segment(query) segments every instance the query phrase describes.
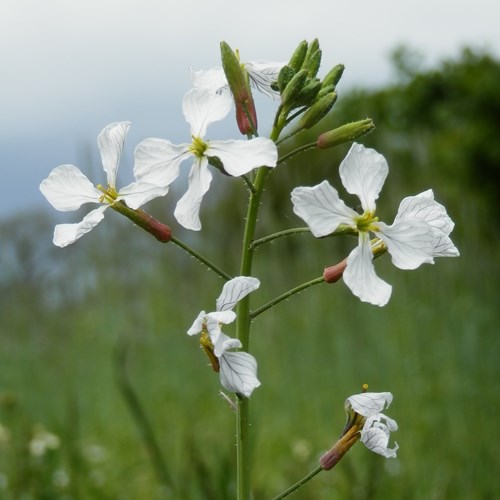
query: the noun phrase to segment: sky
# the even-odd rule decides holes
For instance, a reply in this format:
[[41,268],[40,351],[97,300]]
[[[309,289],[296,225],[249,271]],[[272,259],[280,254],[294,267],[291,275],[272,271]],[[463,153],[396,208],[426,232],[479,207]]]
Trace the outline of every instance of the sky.
[[[500,3],[496,0],[359,0],[355,2],[324,0],[287,1],[257,0],[246,2],[231,0],[190,1],[182,0],[0,0],[0,165],[2,192],[0,199],[0,219],[21,210],[32,210],[49,205],[38,190],[39,184],[56,165],[74,163],[97,184],[104,182],[104,173],[95,167],[100,164],[95,138],[107,123],[124,120],[132,121],[120,169],[124,185],[130,180],[134,146],[147,137],[162,137],[177,143],[189,141],[189,128],[181,113],[182,96],[190,89],[190,69],[206,69],[219,65],[219,44],[222,39],[239,50],[243,60],[286,61],[301,40],[319,39],[323,51],[322,74],[339,62],[347,66],[339,90],[362,86],[381,86],[394,78],[388,56],[396,46],[403,44],[422,53],[428,64],[456,55],[463,46],[485,48],[500,58]],[[239,138],[230,115],[224,125],[212,127],[208,131],[213,139]],[[272,104],[260,102],[270,120]],[[261,130],[267,123],[260,118]]]

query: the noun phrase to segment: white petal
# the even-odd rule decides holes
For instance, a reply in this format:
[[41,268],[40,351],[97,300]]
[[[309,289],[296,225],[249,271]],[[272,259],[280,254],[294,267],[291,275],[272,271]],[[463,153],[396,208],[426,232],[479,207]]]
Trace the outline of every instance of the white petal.
[[71,224],[60,224],[55,227],[53,242],[56,246],[64,247],[74,242],[82,236],[92,230],[104,217],[104,211],[110,205],[104,205],[92,211],[79,223]]
[[103,129],[100,133],[97,140],[99,149],[101,153],[103,167],[107,175],[107,181],[109,186],[116,187],[116,176],[121,154],[122,152],[126,135],[130,126],[130,122],[125,121],[123,122],[116,122],[112,123]]
[[166,195],[170,187],[161,187],[143,182],[134,182],[119,190],[118,199],[125,201],[130,208],[136,209],[155,198]]
[[357,413],[365,417],[377,414],[381,412],[391,404],[393,397],[390,392],[372,393],[374,392],[367,392],[348,397],[346,401],[346,408],[352,408]]
[[316,237],[321,237],[330,234],[336,230],[339,224],[346,224],[352,227],[355,227],[353,220],[358,214],[350,208],[339,198],[338,193],[326,180],[314,187],[299,187],[294,189],[291,194],[294,212],[306,222],[311,230],[312,234]]
[[[220,344],[224,340],[220,338],[221,334],[225,339],[226,337],[221,331],[221,324],[229,324],[233,322],[236,318],[236,314],[232,311],[225,311],[221,312],[215,311],[217,312],[212,312],[207,315],[206,320],[207,331],[208,331],[210,338],[215,347],[215,353],[218,357],[219,348],[216,346]],[[242,345],[238,345],[235,347],[239,347]]]
[[214,346],[214,354],[220,358],[224,353],[230,349],[237,348],[241,348],[242,346],[241,341],[235,338],[231,338],[225,334],[221,330],[216,340],[212,339]]
[[214,156],[219,158],[223,164],[225,172],[233,176],[241,176],[251,171],[256,168],[263,166],[272,167],[276,166],[278,155],[275,143],[269,139],[265,138],[255,138],[248,141],[237,140],[219,141],[212,141],[208,142],[208,147],[205,153],[207,157]]
[[163,187],[169,186],[178,176],[180,163],[193,155],[189,150],[189,144],[175,145],[166,140],[153,138],[150,138],[143,141],[136,147],[134,155],[135,159],[134,170],[134,174],[137,180],[143,182]]
[[[364,427],[361,432],[361,440],[368,449],[387,458],[394,458],[399,447],[396,442],[394,448],[388,448],[388,444],[391,430],[397,430],[397,425],[395,421],[381,414],[377,414],[369,417],[365,423]],[[386,423],[382,422],[382,419],[386,420]]]
[[187,334],[191,336],[199,334],[202,332],[204,322],[205,322],[206,315],[205,311],[201,311],[187,332]]
[[386,179],[388,172],[388,166],[384,157],[373,149],[367,148],[354,142],[347,155],[339,167],[339,171],[342,182],[348,192],[358,196],[365,211],[375,211],[375,202]]
[[274,98],[279,98],[279,92],[275,91],[271,88],[271,84],[276,81],[277,81],[280,70],[286,63],[282,62],[256,61],[254,62],[248,62],[244,63],[244,67],[248,74],[252,86],[256,88],[264,94]]
[[222,120],[230,112],[232,101],[231,95],[227,93],[218,94],[208,90],[195,88],[191,90],[184,96],[183,103],[183,111],[186,121],[191,125],[191,136],[203,138],[206,134],[207,126],[211,123]]
[[243,352],[227,352],[219,358],[220,366],[220,376],[221,384],[228,390],[244,396],[248,398],[256,387],[259,387],[261,384],[256,375],[257,369],[257,363],[254,357],[247,353]]
[[397,268],[408,270],[415,269],[425,262],[429,263],[433,263],[433,253],[435,238],[434,232],[432,227],[424,221],[414,220],[400,220],[391,226],[378,222],[379,230],[374,232],[377,236],[381,238],[387,246],[393,263]]
[[70,211],[77,210],[83,204],[91,202],[98,203],[103,193],[97,189],[81,171],[75,165],[62,165],[53,169],[49,175],[40,185],[41,191],[54,208],[61,211]]
[[199,217],[199,211],[203,196],[208,190],[210,186],[212,175],[208,168],[208,162],[206,158],[202,158],[194,162],[189,175],[189,183],[188,190],[178,202],[174,214],[178,222],[187,229],[196,230],[201,230],[201,223]]
[[373,256],[368,236],[364,233],[359,234],[360,244],[350,254],[347,261],[347,266],[343,274],[344,281],[351,291],[355,295],[365,302],[380,306],[384,306],[388,301],[391,295],[392,287],[376,275],[372,260]]
[[222,68],[214,68],[209,70],[193,71],[191,72],[193,87],[202,90],[206,90],[217,93],[229,88],[225,74]]
[[225,283],[221,293],[216,302],[216,307],[217,311],[224,311],[231,310],[236,304],[239,301],[260,286],[260,282],[257,278],[244,276],[240,276],[232,279]]

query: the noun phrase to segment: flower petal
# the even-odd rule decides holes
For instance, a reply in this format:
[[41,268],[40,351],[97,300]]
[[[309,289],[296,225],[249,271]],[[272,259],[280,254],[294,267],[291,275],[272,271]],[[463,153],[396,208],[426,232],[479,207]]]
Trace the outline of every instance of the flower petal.
[[52,205],[55,208],[60,211],[70,211],[77,210],[83,204],[91,202],[98,203],[102,194],[76,166],[72,165],[62,165],[53,169],[49,175],[40,185],[40,189],[42,193]]
[[208,157],[214,156],[219,158],[223,164],[225,171],[232,176],[241,176],[260,166],[275,167],[278,157],[277,149],[275,143],[269,139],[265,138],[255,138],[248,141],[237,140],[219,141],[212,141],[208,142],[208,147],[205,153]]
[[134,155],[135,159],[134,170],[134,175],[138,181],[147,183],[162,187],[168,186],[179,176],[179,167],[182,161],[192,156],[188,144],[175,145],[166,140],[154,138],[144,139],[136,148]]
[[381,412],[391,404],[393,397],[390,392],[383,392],[377,393],[371,392],[367,392],[348,397],[345,404],[347,410],[348,409],[352,408],[355,412],[365,417],[377,414]]
[[107,182],[109,186],[116,187],[116,176],[121,154],[122,152],[126,135],[131,124],[127,121],[122,122],[116,122],[112,123],[103,129],[100,133],[97,140],[99,151],[100,149],[103,167],[107,175]]
[[206,315],[205,311],[201,311],[198,315],[197,317],[190,328],[188,329],[187,334],[191,336],[196,335],[201,333],[203,329],[203,325],[205,322]]
[[247,62],[243,65],[248,74],[252,86],[258,89],[262,93],[268,96],[276,99],[279,98],[279,92],[272,89],[271,84],[276,81],[277,81],[280,70],[287,63],[283,62],[256,61],[254,62]]
[[143,182],[134,182],[119,190],[118,199],[125,201],[130,208],[136,209],[155,198],[166,195],[170,187],[159,187],[159,186]]
[[339,198],[338,193],[326,180],[314,187],[297,187],[292,191],[291,196],[294,212],[307,223],[312,233],[316,237],[321,237],[333,233],[337,228],[339,224],[345,224],[355,228],[353,220],[358,214],[350,208]]
[[222,68],[213,68],[208,70],[192,71],[191,72],[193,87],[202,90],[207,90],[214,93],[219,93],[229,88],[225,74]]
[[240,300],[260,286],[260,282],[257,278],[244,276],[240,276],[232,279],[225,283],[221,293],[216,302],[216,307],[217,311],[224,311],[231,310],[236,304]]
[[392,287],[376,275],[372,261],[373,255],[368,235],[364,233],[359,234],[360,244],[350,254],[347,261],[347,266],[344,272],[343,277],[344,281],[351,291],[355,295],[365,302],[380,306],[384,306],[388,301],[391,295]]
[[103,205],[90,212],[81,222],[73,224],[60,224],[55,227],[53,242],[56,246],[64,247],[74,242],[82,236],[92,230],[104,217],[104,212],[109,205]]
[[186,121],[191,125],[191,136],[203,138],[206,134],[207,126],[211,123],[222,120],[229,112],[231,108],[232,99],[230,94],[225,92],[220,94],[204,89],[199,89],[195,88],[190,90],[184,97],[183,102],[183,111]]
[[219,358],[220,366],[220,376],[221,384],[228,390],[249,398],[255,388],[260,386],[261,384],[256,375],[257,369],[257,362],[253,356],[245,352],[226,352]]
[[388,166],[384,157],[373,149],[366,148],[360,144],[353,143],[347,155],[342,162],[339,168],[339,171],[342,182],[348,192],[358,196],[365,211],[374,211],[376,206],[375,202],[379,194],[388,174]]
[[382,239],[387,246],[393,263],[397,268],[408,270],[415,269],[425,262],[429,263],[433,263],[433,251],[435,239],[433,228],[427,222],[416,220],[400,220],[389,226],[383,223],[378,223],[379,230],[374,232],[378,237]]
[[211,339],[214,345],[214,354],[220,358],[224,353],[230,349],[237,348],[241,348],[242,346],[240,339],[231,338],[225,334],[221,331],[219,331],[219,334],[215,340]]
[[[391,431],[397,430],[397,425],[395,421],[382,414],[375,414],[368,417],[361,432],[361,442],[363,442],[368,449],[387,458],[395,458],[399,447],[396,442],[394,448],[388,448],[388,444]],[[385,419],[385,423],[381,421]]]
[[201,230],[201,223],[199,217],[199,211],[203,196],[208,190],[210,186],[212,175],[208,167],[208,159],[202,158],[194,162],[189,175],[189,183],[188,190],[178,202],[174,214],[178,222],[187,229],[196,230]]

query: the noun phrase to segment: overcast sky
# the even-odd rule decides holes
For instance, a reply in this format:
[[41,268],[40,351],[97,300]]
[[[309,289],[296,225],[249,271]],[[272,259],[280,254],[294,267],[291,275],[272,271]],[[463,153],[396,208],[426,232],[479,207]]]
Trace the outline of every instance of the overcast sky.
[[0,0],[0,167],[3,192],[0,198],[0,218],[22,208],[48,205],[38,191],[39,182],[56,166],[65,163],[75,163],[97,183],[104,180],[100,172],[89,172],[91,160],[97,159],[96,136],[103,127],[112,121],[131,120],[132,124],[121,169],[131,172],[133,148],[141,139],[152,136],[168,138],[174,142],[186,142],[189,130],[181,114],[181,97],[190,87],[189,68],[200,69],[219,65],[219,42],[224,39],[234,48],[239,48],[243,60],[287,60],[299,41],[319,38],[323,52],[323,71],[340,62],[346,65],[341,91],[356,86],[380,85],[390,81],[392,75],[388,55],[396,45],[405,44],[423,53],[429,63],[454,55],[465,45],[488,49],[500,56],[500,0],[359,0],[355,2],[328,0],[254,0],[245,2],[232,0],[189,1],[182,0]]

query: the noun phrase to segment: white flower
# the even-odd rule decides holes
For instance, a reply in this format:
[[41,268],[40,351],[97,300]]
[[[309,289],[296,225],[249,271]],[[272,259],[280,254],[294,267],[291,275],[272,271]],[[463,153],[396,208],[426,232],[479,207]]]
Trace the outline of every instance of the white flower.
[[118,191],[116,187],[116,179],[118,166],[126,135],[130,126],[130,122],[116,122],[109,125],[102,130],[98,137],[98,145],[101,155],[103,168],[107,175],[107,189],[100,186],[94,186],[86,176],[74,165],[61,165],[55,168],[50,174],[40,185],[40,190],[51,204],[59,211],[73,211],[79,209],[84,203],[97,203],[102,205],[85,216],[81,222],[74,224],[60,224],[56,226],[54,234],[54,244],[63,247],[72,243],[95,227],[104,218],[104,211],[112,204],[117,201],[123,200],[130,208],[135,209],[156,197],[166,195],[168,188],[160,187],[143,182],[134,182]]
[[188,229],[197,230],[201,229],[199,211],[203,196],[208,190],[213,176],[208,167],[208,157],[217,157],[222,163],[225,172],[232,176],[241,176],[260,166],[275,167],[277,159],[277,150],[274,142],[266,138],[255,138],[248,141],[237,140],[217,141],[204,141],[208,124],[223,119],[228,113],[231,106],[231,97],[227,94],[217,94],[206,90],[192,89],[183,98],[183,113],[191,128],[192,143],[176,145],[164,139],[150,138],[143,141],[136,147],[134,172],[138,180],[163,187],[169,186],[179,175],[180,164],[186,159],[194,157],[194,161],[190,171],[187,191],[177,204],[174,214],[179,223]]
[[221,383],[227,390],[249,397],[254,389],[261,385],[256,375],[257,369],[257,363],[254,357],[245,352],[234,352],[229,349],[242,348],[241,342],[237,339],[230,338],[222,332],[220,328],[221,324],[228,324],[234,321],[236,315],[232,310],[238,301],[259,287],[260,283],[257,278],[241,276],[226,282],[220,295],[216,302],[216,311],[208,313],[204,311],[200,313],[187,333],[192,335],[208,333],[210,342],[207,350],[202,338],[202,344],[210,357],[212,352],[217,359],[213,364],[215,369],[219,371]]
[[[432,221],[433,216],[443,207],[435,202],[432,196],[426,195],[418,198],[419,209],[415,208],[416,204],[410,201],[402,204],[399,215],[391,226],[379,221],[375,215],[376,201],[388,173],[388,168],[385,158],[374,150],[366,148],[358,144],[353,144],[348,154],[341,164],[339,169],[342,182],[348,192],[357,195],[360,200],[363,211],[361,215],[347,206],[340,199],[337,191],[326,181],[314,187],[299,187],[293,190],[292,197],[295,213],[307,223],[314,236],[321,237],[331,234],[341,225],[349,226],[358,233],[358,245],[349,255],[346,269],[343,275],[344,281],[351,291],[363,301],[382,306],[386,304],[390,298],[392,287],[375,274],[370,238],[370,233],[381,239],[386,246],[395,266],[401,269],[415,269],[425,262],[433,263],[433,256],[442,255],[437,240],[439,232],[447,235],[453,226],[446,222],[445,229]],[[445,221],[440,214],[439,221]]]
[[[273,98],[279,98],[279,93],[271,88],[271,84],[277,80],[280,70],[287,63],[283,62],[255,61],[250,62],[241,63],[242,67],[248,75],[249,80],[251,85],[262,93]],[[209,70],[193,71],[192,74],[193,87],[200,89],[206,89],[216,93],[222,93],[229,89],[228,83],[223,68],[214,68]]]
[[361,431],[361,440],[368,449],[387,458],[394,458],[399,447],[396,442],[394,448],[388,448],[390,433],[398,429],[396,421],[381,413],[384,408],[389,406],[393,399],[392,394],[387,392],[381,393],[368,393],[368,392],[348,397],[346,401],[346,410],[352,410],[366,418]]

